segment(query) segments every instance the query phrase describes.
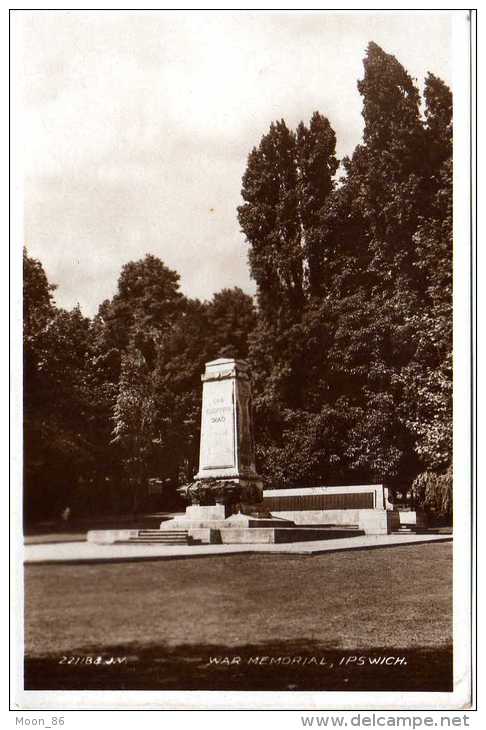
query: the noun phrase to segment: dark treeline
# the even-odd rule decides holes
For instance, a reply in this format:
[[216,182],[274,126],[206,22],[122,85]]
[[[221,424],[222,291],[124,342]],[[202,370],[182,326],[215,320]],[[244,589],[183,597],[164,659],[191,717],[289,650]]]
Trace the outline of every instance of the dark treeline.
[[172,494],[197,471],[201,388],[200,377],[205,361],[224,355],[249,359],[253,372],[258,466],[268,487],[382,481],[397,491],[411,490],[416,501],[444,513],[451,513],[452,460],[452,96],[445,83],[430,73],[425,80],[423,106],[414,82],[397,60],[371,42],[364,63],[364,77],[357,85],[363,101],[364,138],[351,157],[338,162],[335,153],[336,136],[327,118],[318,112],[294,131],[278,120],[249,154],[238,217],[249,246],[249,266],[257,287],[257,306],[238,288],[220,291],[208,302],[189,299],[180,292],[178,275],[153,256],[124,265],[113,300],[104,302],[93,320],[85,318],[78,308],[68,312],[54,306],[53,293],[40,263],[24,255],[25,417],[25,511],[32,518],[54,514],[69,505],[75,511],[99,512],[145,508],[147,480],[157,476]]
[[147,479],[158,478],[164,488],[166,506],[172,506],[177,485],[191,480],[197,468],[200,423],[201,375],[206,361],[218,355],[245,358],[248,354],[248,335],[255,328],[256,314],[252,299],[239,288],[221,290],[208,302],[188,299],[179,292],[179,277],[154,256],[124,265],[118,283],[118,289],[111,301],[104,301],[92,321],[82,315],[78,307],[70,312],[55,307],[52,300],[53,288],[48,283],[41,264],[24,253],[24,429],[25,439],[24,502],[26,519],[59,515],[68,505],[74,514],[131,511],[160,506],[160,500],[147,500]]

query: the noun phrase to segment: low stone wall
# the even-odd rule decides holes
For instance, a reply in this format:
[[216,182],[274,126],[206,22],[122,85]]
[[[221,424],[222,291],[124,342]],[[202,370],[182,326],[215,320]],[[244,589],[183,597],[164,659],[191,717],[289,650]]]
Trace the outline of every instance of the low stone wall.
[[120,542],[126,542],[133,538],[137,537],[139,530],[137,529],[124,529],[116,530],[110,529],[112,530],[92,530],[87,533],[87,542],[99,544],[114,544]]
[[320,525],[344,525],[355,526],[369,534],[388,534],[400,526],[399,514],[393,512],[393,506],[388,500],[388,490],[382,485],[357,485],[353,486],[336,486],[309,488],[299,488],[276,490],[263,490],[263,506],[276,517],[291,520],[297,525],[315,526]]
[[289,511],[301,510],[358,509],[392,509],[393,505],[388,500],[388,489],[381,484],[374,484],[370,485],[334,486],[326,486],[307,488],[296,488],[264,490],[263,495],[264,506],[273,506],[272,512],[276,509],[280,511],[284,510],[287,502]]
[[[311,526],[318,525],[359,526],[360,518],[360,513],[364,511],[358,509],[336,510],[277,510],[269,508],[272,514],[275,517],[293,522],[297,525]],[[375,511],[373,510],[364,510],[367,511]],[[267,503],[264,507],[267,508]]]

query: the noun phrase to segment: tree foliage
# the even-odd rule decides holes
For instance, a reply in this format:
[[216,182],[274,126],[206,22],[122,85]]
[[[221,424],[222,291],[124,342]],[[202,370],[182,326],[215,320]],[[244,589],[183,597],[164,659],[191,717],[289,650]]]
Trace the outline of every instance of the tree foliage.
[[251,273],[257,283],[260,312],[265,316],[273,319],[277,309],[287,309],[297,316],[309,295],[318,291],[320,280],[319,273],[321,265],[318,249],[320,216],[333,186],[332,178],[339,164],[335,156],[335,134],[326,118],[315,111],[308,128],[301,122],[296,132],[290,131],[283,119],[271,124],[269,132],[261,138],[260,144],[251,151],[243,178],[242,195],[245,203],[238,208],[239,223],[250,244],[249,261]]
[[77,307],[70,312],[55,307],[52,295],[54,288],[50,285],[40,262],[31,258],[24,250],[24,501],[26,516],[33,514],[42,515],[47,512],[59,514],[71,501],[79,483],[93,468],[93,446],[86,420],[90,405],[90,395],[86,379],[86,371],[90,324]]
[[148,479],[156,476],[176,494],[178,486],[190,482],[197,470],[201,399],[200,376],[206,361],[221,357],[247,358],[252,366],[258,467],[268,487],[385,480],[393,489],[412,484],[416,499],[439,512],[450,514],[452,478],[452,94],[442,80],[430,73],[424,81],[423,105],[415,82],[395,57],[370,42],[364,61],[364,74],[357,87],[363,101],[363,140],[338,168],[336,137],[328,119],[318,111],[292,131],[283,119],[274,122],[248,156],[237,217],[247,241],[250,272],[257,285],[257,304],[238,287],[217,291],[209,302],[189,298],[180,291],[178,274],[151,254],[123,265],[114,297],[102,303],[91,321],[76,308],[68,312],[57,307],[42,264],[24,253],[25,498],[27,514],[54,514],[74,500],[100,511],[121,504],[141,509]]
[[[351,157],[343,160],[341,180],[335,181],[334,133],[323,115],[314,115],[308,130],[301,123],[295,135],[286,128],[285,139],[292,140],[296,162],[294,178],[297,200],[286,191],[287,217],[300,220],[300,237],[294,234],[281,246],[281,218],[262,213],[268,209],[278,212],[278,180],[281,164],[266,153],[270,142],[278,146],[285,122],[275,123],[249,157],[241,191],[246,204],[239,208],[239,220],[249,245],[249,265],[258,288],[259,320],[250,341],[250,355],[255,373],[255,398],[260,467],[273,486],[361,480],[385,480],[391,487],[409,483],[424,469],[443,475],[451,462],[451,371],[452,96],[442,81],[429,73],[424,88],[425,111],[421,117],[419,90],[398,60],[370,42],[364,62],[364,75],[357,85],[363,101],[364,136]],[[287,245],[294,246],[293,260],[302,264],[303,296],[298,304],[286,295],[285,280],[276,276],[278,255],[287,260]],[[269,279],[261,275],[268,265]]]

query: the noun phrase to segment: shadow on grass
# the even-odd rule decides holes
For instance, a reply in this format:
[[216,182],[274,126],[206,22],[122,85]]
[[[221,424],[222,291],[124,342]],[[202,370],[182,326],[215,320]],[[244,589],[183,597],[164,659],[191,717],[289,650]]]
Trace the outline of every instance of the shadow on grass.
[[234,647],[198,644],[177,646],[155,645],[141,647],[134,644],[98,647],[86,646],[67,655],[26,658],[24,675],[25,689],[36,690],[207,690],[278,691],[452,691],[452,651],[451,647],[435,648],[375,648],[371,650],[344,650],[328,649],[310,639],[296,642],[275,642]]

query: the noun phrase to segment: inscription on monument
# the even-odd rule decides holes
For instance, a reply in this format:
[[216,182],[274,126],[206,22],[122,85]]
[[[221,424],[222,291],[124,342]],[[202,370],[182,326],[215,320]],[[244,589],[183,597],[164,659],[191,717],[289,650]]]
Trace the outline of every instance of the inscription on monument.
[[205,383],[203,392],[202,415],[202,435],[200,449],[200,469],[205,470],[219,468],[229,468],[235,466],[235,432],[233,420],[234,408],[233,402],[234,394],[234,380],[219,380]]

